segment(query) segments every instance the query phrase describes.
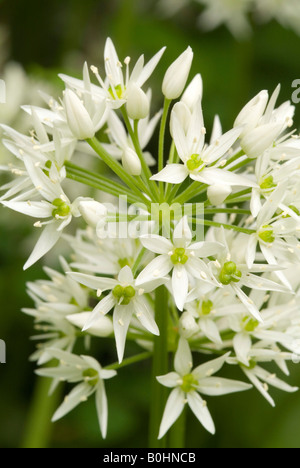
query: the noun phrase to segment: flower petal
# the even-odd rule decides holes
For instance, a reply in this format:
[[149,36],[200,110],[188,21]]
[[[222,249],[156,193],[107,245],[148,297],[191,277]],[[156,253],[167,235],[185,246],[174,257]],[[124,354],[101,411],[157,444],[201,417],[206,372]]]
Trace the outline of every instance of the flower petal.
[[166,405],[160,427],[158,439],[161,439],[166,433],[169,429],[179,417],[183,410],[185,405],[185,396],[183,391],[179,388],[175,388],[170,394],[168,399]]
[[206,430],[212,434],[215,434],[215,428],[214,423],[211,416],[206,403],[200,396],[197,392],[193,391],[187,394],[188,403],[191,409],[196,417],[200,422]]

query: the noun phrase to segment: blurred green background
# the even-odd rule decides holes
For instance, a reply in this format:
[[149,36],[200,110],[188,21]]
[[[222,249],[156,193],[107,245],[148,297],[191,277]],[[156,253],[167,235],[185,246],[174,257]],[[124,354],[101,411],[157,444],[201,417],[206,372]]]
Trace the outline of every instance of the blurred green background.
[[[282,84],[280,102],[291,98],[293,81],[300,77],[297,51],[300,47],[300,38],[290,31],[285,30],[274,22],[262,27],[256,27],[252,39],[246,42],[236,42],[225,27],[204,35],[196,28],[195,19],[199,12],[198,5],[190,5],[174,18],[162,19],[156,14],[156,1],[118,0],[50,0],[43,2],[36,0],[1,0],[0,5],[0,28],[5,28],[5,37],[0,51],[1,79],[7,62],[18,61],[30,75],[41,81],[48,80],[57,93],[63,88],[56,75],[59,71],[79,77],[84,60],[102,67],[104,42],[108,35],[113,38],[121,59],[129,55],[135,59],[143,52],[148,59],[165,44],[169,48],[149,84],[156,90],[154,107],[161,105],[159,88],[166,67],[190,44],[195,54],[192,74],[201,72],[204,80],[204,112],[207,128],[211,128],[214,115],[219,113],[225,130],[230,128],[236,115],[247,100],[262,89],[273,90],[278,83]],[[49,447],[147,447],[147,436],[150,369],[148,363],[121,370],[118,377],[107,384],[110,416],[107,441],[103,442],[100,437],[92,400],[82,405],[61,421],[44,428],[45,432],[36,429],[43,411],[52,411],[47,402],[41,405],[37,415],[32,407],[33,395],[46,390],[38,387],[33,365],[27,359],[34,349],[34,343],[28,339],[33,333],[32,320],[21,313],[21,308],[32,305],[25,293],[25,282],[43,277],[41,264],[24,273],[22,267],[33,243],[31,223],[19,214],[10,215],[0,208],[0,338],[5,340],[7,345],[7,363],[0,366],[0,447],[37,446],[39,437]],[[272,447],[300,448],[300,394],[288,394],[272,391],[278,404],[273,410],[255,390],[243,394],[209,399],[208,403],[217,427],[217,435],[211,438],[189,414],[188,422],[187,447]],[[300,368],[292,365],[290,384],[300,385]],[[295,123],[300,127],[300,113],[297,108]],[[103,339],[102,352],[106,352],[107,342]],[[25,92],[23,104],[29,103]]]

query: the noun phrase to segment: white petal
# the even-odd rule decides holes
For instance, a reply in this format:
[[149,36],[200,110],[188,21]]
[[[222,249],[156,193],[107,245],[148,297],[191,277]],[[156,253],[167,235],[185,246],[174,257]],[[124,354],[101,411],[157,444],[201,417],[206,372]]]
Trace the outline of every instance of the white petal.
[[190,407],[194,414],[206,430],[212,434],[215,434],[215,428],[214,423],[211,416],[206,404],[198,394],[195,391],[187,393],[187,397],[188,403]]
[[125,266],[120,272],[118,276],[118,281],[122,284],[131,284],[135,281],[134,280],[131,268],[129,266]]
[[208,157],[210,162],[213,162],[218,159],[222,156],[227,153],[227,152],[233,145],[237,139],[240,135],[242,130],[241,128],[236,128],[229,131],[222,136],[217,140],[215,140],[214,144],[209,147],[207,151],[208,151]]
[[107,399],[104,384],[101,380],[97,386],[95,397],[97,414],[101,432],[103,438],[105,439],[106,437],[107,432],[108,410]]
[[252,386],[243,382],[228,379],[213,377],[201,380],[198,387],[199,392],[209,396],[218,396],[230,394],[248,390],[253,387]]
[[116,304],[116,299],[111,292],[110,294],[100,301],[94,309],[92,313],[90,315],[82,330],[85,331],[95,326],[98,322],[98,318],[102,316],[107,314]]
[[251,299],[235,284],[231,284],[231,285],[234,290],[236,294],[249,311],[252,316],[262,324],[263,320],[257,308]]
[[73,272],[68,272],[68,275],[74,280],[92,289],[97,290],[105,291],[111,289],[112,289],[118,284],[116,280],[110,278],[106,278],[98,277],[81,273]]
[[142,236],[141,235],[140,240],[143,246],[147,249],[157,254],[167,254],[171,251],[172,251],[174,247],[172,243],[167,239],[161,236],[156,235],[152,235],[150,236]]
[[169,388],[173,388],[177,387],[181,377],[175,372],[171,372],[167,374],[162,376],[157,376],[156,378],[160,384],[164,386]]
[[218,344],[222,344],[222,340],[217,326],[214,321],[208,318],[201,318],[199,322],[200,327],[202,331],[207,338],[213,342]]
[[175,184],[179,184],[183,182],[187,177],[189,173],[187,167],[182,164],[169,164],[161,171],[157,174],[151,177],[151,180],[166,182]]
[[185,405],[185,396],[182,390],[176,387],[171,393],[167,401],[162,420],[160,427],[158,439],[161,439],[178,418],[182,412]]
[[182,311],[187,300],[189,283],[187,272],[184,266],[180,264],[174,266],[172,277],[172,286],[173,294],[176,305],[180,311]]
[[256,376],[255,374],[255,370],[251,370],[251,371],[244,368],[242,368],[243,371],[246,375],[250,381],[264,397],[271,405],[273,407],[275,407],[275,403],[267,391],[265,387]]
[[222,184],[232,186],[251,187],[255,187],[258,185],[251,180],[251,179],[232,172],[228,171],[224,169],[212,168],[208,167],[199,173],[199,177],[206,181],[205,183],[209,185]]
[[233,346],[238,360],[242,363],[248,367],[249,365],[249,353],[251,349],[252,345],[252,341],[248,333],[239,333],[237,334],[236,334],[233,340]]
[[[112,334],[113,330],[112,322],[110,318],[99,314],[97,318],[93,322],[93,326],[89,328],[89,333],[95,336],[102,337],[106,337]],[[86,323],[91,319],[92,312],[84,312],[80,313],[68,315],[65,317],[74,325],[82,329]]]
[[154,314],[150,306],[147,301],[147,300],[142,297],[138,298],[135,298],[133,302],[137,318],[146,329],[151,333],[158,336],[160,332],[154,318]]
[[134,312],[133,306],[130,304],[127,306],[116,306],[114,312],[113,317],[113,321],[115,337],[118,357],[119,363],[121,363],[123,359],[124,352],[126,339],[128,328],[130,324],[133,312]]
[[24,270],[25,270],[34,264],[53,248],[61,236],[62,233],[58,231],[59,223],[54,222],[47,225],[46,226],[43,231],[35,246],[33,251],[24,266]]
[[148,79],[152,74],[154,70],[159,62],[167,47],[163,47],[144,67],[142,71],[137,80],[137,84],[140,86],[144,86],[143,85]]
[[174,244],[177,247],[186,247],[186,244],[190,243],[192,239],[192,233],[189,225],[187,216],[184,216],[177,224],[175,229],[174,230],[173,238]]
[[167,255],[160,255],[152,261],[150,263],[139,275],[136,280],[136,285],[140,285],[154,280],[166,276],[170,272],[174,265],[172,263],[170,259]]
[[179,341],[178,348],[175,355],[174,363],[174,367],[176,371],[180,376],[184,376],[190,373],[193,366],[193,361],[191,351],[189,346],[188,341],[181,337]]
[[56,411],[52,418],[52,422],[54,422],[61,418],[71,411],[77,406],[92,393],[93,393],[94,389],[86,383],[81,383],[74,388],[65,399],[65,400]]
[[254,264],[256,255],[257,239],[255,234],[250,236],[249,237],[246,254],[246,259],[247,265],[249,269],[252,268],[253,264]]
[[230,353],[228,353],[223,356],[219,358],[211,360],[206,363],[201,365],[194,369],[192,373],[196,380],[199,380],[203,378],[209,377],[219,371],[223,366]]
[[25,202],[3,201],[2,204],[6,207],[13,210],[26,215],[36,218],[47,218],[52,216],[52,212],[54,208],[52,205],[46,202],[34,202],[36,201],[29,202]]

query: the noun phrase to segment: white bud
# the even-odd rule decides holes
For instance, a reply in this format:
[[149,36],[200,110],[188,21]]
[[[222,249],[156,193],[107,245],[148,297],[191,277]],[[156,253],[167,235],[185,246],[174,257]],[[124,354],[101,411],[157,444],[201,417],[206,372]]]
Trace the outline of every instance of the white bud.
[[[88,328],[88,333],[95,336],[102,337],[106,337],[112,334],[113,330],[112,320],[108,316],[104,316],[100,314],[95,322],[94,322],[92,327]],[[91,312],[84,312],[76,314],[68,315],[67,318],[72,324],[81,329],[82,329],[91,317]]]
[[137,154],[134,150],[129,147],[128,147],[124,149],[122,157],[122,163],[125,170],[131,175],[137,176],[141,174],[142,169],[140,160]]
[[236,119],[235,124],[234,122],[234,127],[239,127],[244,126],[241,137],[245,136],[248,132],[254,129],[258,124],[265,111],[267,105],[268,99],[268,91],[262,91],[249,102],[242,110]]
[[102,204],[93,200],[83,200],[85,201],[80,201],[79,204],[78,208],[80,213],[84,219],[87,223],[89,225],[93,227],[96,227],[100,221],[105,221],[105,219],[107,215],[107,208]]
[[95,128],[90,116],[79,97],[70,89],[66,89],[64,95],[64,103],[68,125],[70,129],[73,134],[77,139],[82,140],[94,137],[95,133]]
[[184,312],[181,317],[179,321],[179,335],[187,339],[191,337],[192,335],[198,331],[199,331],[199,327],[196,322],[193,316],[188,312]]
[[241,146],[245,153],[250,158],[256,158],[262,155],[265,151],[271,147],[283,129],[283,124],[267,124],[256,128],[247,134],[241,141]]
[[136,120],[144,119],[148,116],[150,109],[149,99],[142,89],[134,83],[129,86],[127,94],[127,109],[128,115],[131,119]]
[[225,200],[231,193],[232,189],[228,186],[222,185],[212,185],[208,187],[207,191],[207,195],[209,200],[212,205],[217,206],[222,204]]
[[182,102],[189,108],[192,113],[194,111],[195,105],[200,98],[202,101],[203,89],[203,83],[202,78],[200,74],[197,74],[188,86],[185,91],[181,99]]
[[183,91],[185,87],[191,67],[192,62],[193,58],[193,50],[189,46],[171,65],[168,69],[165,75],[162,86],[162,91],[165,97],[170,100],[179,98]]

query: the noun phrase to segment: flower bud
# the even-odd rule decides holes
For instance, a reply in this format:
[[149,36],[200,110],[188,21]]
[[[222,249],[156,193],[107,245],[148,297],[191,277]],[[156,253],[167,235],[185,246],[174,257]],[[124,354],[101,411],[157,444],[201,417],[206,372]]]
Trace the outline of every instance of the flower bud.
[[73,135],[79,140],[83,140],[94,137],[95,133],[95,128],[90,116],[79,97],[70,89],[66,89],[64,96],[64,103],[68,125]]
[[236,119],[235,124],[234,122],[234,127],[244,126],[241,137],[245,136],[248,132],[254,129],[258,124],[265,111],[267,104],[269,95],[267,91],[261,91],[258,95],[253,98],[242,110]]
[[149,99],[142,89],[134,83],[129,86],[127,97],[127,109],[128,115],[131,119],[136,120],[144,119],[148,116],[150,109]]
[[131,175],[137,176],[141,174],[142,169],[140,160],[137,154],[134,150],[129,147],[128,147],[124,149],[122,157],[122,163],[125,170]]
[[105,220],[105,219],[107,215],[107,208],[102,204],[93,200],[83,200],[85,201],[80,201],[78,208],[82,216],[89,226],[96,227],[100,221]]
[[283,124],[267,124],[259,127],[253,130],[243,138],[241,142],[241,146],[245,153],[249,158],[256,158],[262,155],[266,150],[270,149],[275,141],[278,137],[283,129]]
[[209,200],[212,205],[217,206],[222,204],[225,200],[231,193],[231,191],[232,191],[230,186],[220,185],[212,185],[208,187],[207,191],[207,195]]
[[181,99],[182,102],[189,108],[192,113],[194,111],[195,105],[200,98],[202,101],[203,89],[203,83],[202,78],[200,74],[197,74],[188,86],[185,91]]
[[179,330],[180,336],[184,337],[184,338],[188,339],[199,330],[199,327],[196,322],[193,316],[188,312],[184,312],[181,317],[179,323]]
[[[113,330],[113,326],[112,321],[108,316],[104,316],[100,314],[96,321],[92,323],[94,324],[88,329],[89,334],[100,337],[106,337],[112,334]],[[83,328],[90,318],[92,312],[84,312],[80,313],[74,314],[66,316],[69,322],[81,329]]]
[[179,98],[183,91],[185,87],[190,71],[193,58],[193,50],[189,46],[171,65],[168,69],[163,80],[162,91],[165,97],[170,100]]

